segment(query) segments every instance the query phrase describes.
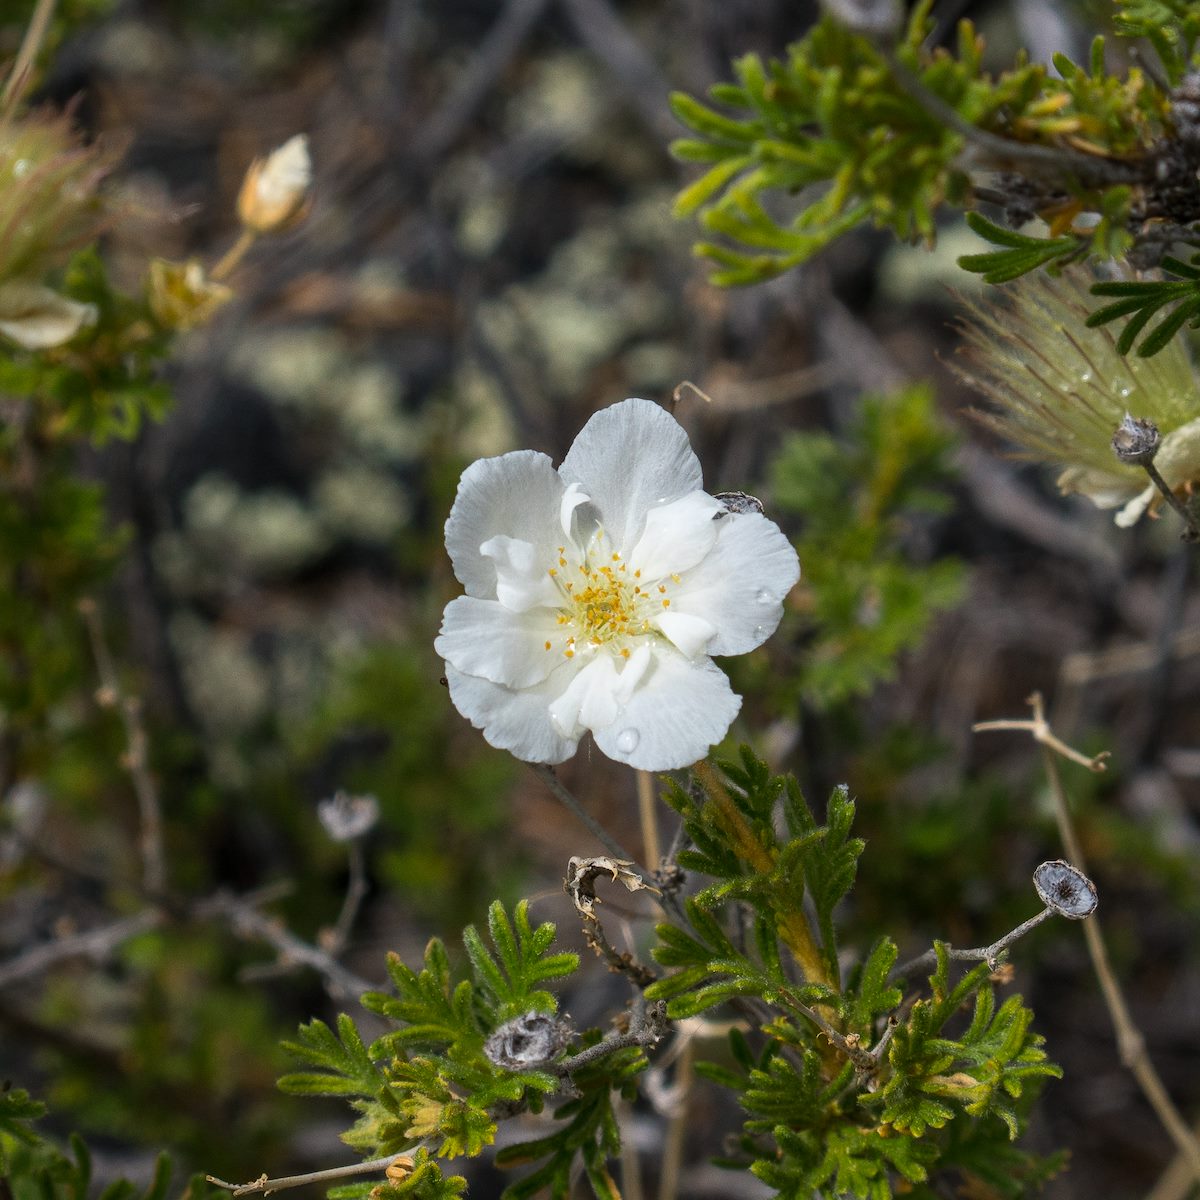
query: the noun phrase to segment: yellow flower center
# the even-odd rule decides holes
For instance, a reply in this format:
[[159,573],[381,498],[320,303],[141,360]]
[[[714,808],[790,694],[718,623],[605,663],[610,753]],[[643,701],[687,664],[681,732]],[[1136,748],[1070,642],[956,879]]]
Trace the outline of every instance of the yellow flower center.
[[[644,582],[642,570],[631,571],[619,552],[606,550],[604,530],[598,530],[581,562],[573,568],[565,556],[567,547],[559,547],[557,564],[547,571],[558,585],[563,602],[557,620],[567,636],[561,650],[565,657],[573,659],[578,649],[608,647],[628,659],[632,651],[622,642],[657,632],[651,623],[650,615],[657,610],[666,612],[672,604],[664,582]],[[546,640],[545,649],[550,652],[554,643]]]

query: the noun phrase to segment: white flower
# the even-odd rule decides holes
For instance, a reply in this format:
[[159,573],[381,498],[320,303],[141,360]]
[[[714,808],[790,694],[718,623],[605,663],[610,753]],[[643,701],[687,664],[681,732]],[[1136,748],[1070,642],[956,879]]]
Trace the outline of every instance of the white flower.
[[70,340],[85,326],[93,325],[98,317],[95,305],[74,301],[38,284],[20,281],[9,281],[0,286],[0,333],[26,349],[39,350],[56,347]]
[[647,400],[629,399],[591,417],[558,470],[540,452],[520,451],[476,462],[464,472],[446,528],[446,543],[456,574],[468,593],[448,604],[435,649],[444,658],[451,699],[491,744],[530,762],[558,763],[570,757],[587,730],[606,755],[642,770],[680,769],[700,759],[724,736],[742,703],[709,655],[743,654],[760,645],[780,623],[783,599],[800,577],[797,555],[778,527],[757,512],[732,512],[702,489],[701,469],[682,428],[665,410]]

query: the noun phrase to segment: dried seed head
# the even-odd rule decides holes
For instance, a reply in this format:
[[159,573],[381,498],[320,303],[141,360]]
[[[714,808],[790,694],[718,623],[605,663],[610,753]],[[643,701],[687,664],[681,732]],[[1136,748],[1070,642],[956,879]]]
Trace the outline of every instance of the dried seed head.
[[1157,426],[1151,420],[1134,417],[1127,412],[1123,420],[1114,433],[1111,440],[1113,451],[1122,463],[1144,466],[1152,462],[1158,451],[1162,439]]
[[1063,860],[1053,860],[1041,864],[1034,872],[1033,880],[1038,896],[1045,905],[1060,915],[1073,920],[1085,919],[1092,914],[1097,906],[1098,898],[1095,886],[1084,874]]
[[1093,278],[1079,271],[1066,271],[1060,278],[1030,275],[1006,287],[1004,299],[967,301],[969,316],[962,329],[964,351],[953,367],[960,378],[990,400],[991,408],[971,415],[1018,446],[1020,456],[1057,466],[1059,491],[1084,494],[1100,508],[1117,508],[1116,523],[1125,528],[1161,503],[1161,495],[1136,463],[1114,455],[1113,434],[1131,409],[1158,428],[1162,440],[1154,464],[1172,491],[1200,482],[1200,418],[1195,417],[1195,378],[1182,339],[1174,339],[1152,359],[1118,353],[1115,327],[1088,328],[1085,323],[1097,304],[1089,289]]
[[332,798],[321,801],[318,806],[318,817],[328,836],[336,842],[348,842],[364,836],[376,825],[380,814],[379,802],[373,795],[355,795],[339,790]]
[[512,1019],[498,1027],[487,1039],[484,1045],[484,1054],[496,1065],[513,1071],[535,1069],[556,1057],[569,1040],[572,1032],[568,1021],[546,1013],[531,1011]]

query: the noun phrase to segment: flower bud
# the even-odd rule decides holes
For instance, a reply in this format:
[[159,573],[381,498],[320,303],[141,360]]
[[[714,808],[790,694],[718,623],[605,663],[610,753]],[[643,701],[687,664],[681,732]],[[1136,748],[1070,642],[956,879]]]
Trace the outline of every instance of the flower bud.
[[153,259],[150,264],[146,286],[148,304],[155,318],[166,328],[178,331],[184,331],[207,323],[214,313],[233,297],[231,289],[208,278],[202,265],[196,260],[178,263],[162,259]]
[[299,133],[265,158],[255,159],[247,172],[238,197],[237,208],[239,219],[246,228],[259,234],[283,231],[303,218],[308,206],[312,175],[307,136]]

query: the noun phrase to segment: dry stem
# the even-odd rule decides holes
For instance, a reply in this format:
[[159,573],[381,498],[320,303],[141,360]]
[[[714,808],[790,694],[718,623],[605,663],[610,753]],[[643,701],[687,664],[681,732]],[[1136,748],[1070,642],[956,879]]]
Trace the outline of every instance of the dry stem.
[[[1146,1050],[1144,1037],[1133,1021],[1126,1001],[1108,957],[1098,920],[1093,916],[1083,923],[1087,949],[1115,1030],[1120,1060],[1132,1073],[1163,1126],[1186,1159],[1195,1178],[1200,1181],[1200,1143],[1185,1122],[1166,1090]],[[1067,746],[1054,736],[1045,718],[1042,696],[1036,692],[1028,698],[1033,711],[1033,720],[986,722],[975,725],[975,730],[1026,729],[1042,744],[1044,761],[1053,799],[1060,836],[1068,858],[1079,870],[1086,871],[1086,865],[1079,840],[1073,824],[1055,756],[1059,755],[1095,771],[1104,770],[1104,754],[1091,759]]]
[[85,597],[78,606],[88,633],[101,685],[100,696],[119,711],[126,739],[126,751],[122,761],[130,775],[139,807],[140,826],[139,845],[143,866],[143,886],[151,896],[161,895],[166,890],[166,872],[160,799],[147,762],[147,739],[141,719],[141,705],[138,698],[122,695],[118,673],[108,648],[95,602]]
[[639,770],[636,774],[639,815],[643,839],[643,846],[646,863],[654,870],[658,870],[661,863],[661,852],[654,799],[653,777],[647,772]]

